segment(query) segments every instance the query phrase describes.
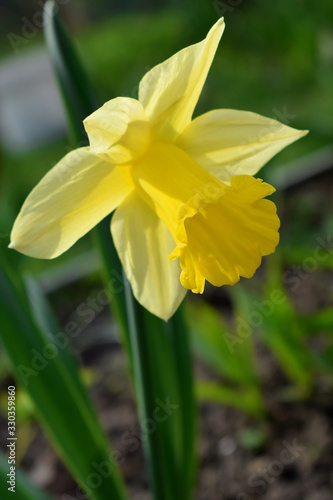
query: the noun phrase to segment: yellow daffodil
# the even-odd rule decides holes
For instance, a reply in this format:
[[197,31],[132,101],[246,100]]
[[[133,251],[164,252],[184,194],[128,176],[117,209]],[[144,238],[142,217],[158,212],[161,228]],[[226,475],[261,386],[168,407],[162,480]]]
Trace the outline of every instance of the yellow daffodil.
[[39,258],[53,258],[63,253],[107,215],[116,209],[112,219],[111,230],[116,248],[137,300],[155,315],[167,319],[175,312],[188,289],[196,293],[203,293],[206,280],[216,286],[236,283],[240,277],[251,277],[260,264],[262,256],[272,253],[278,243],[279,221],[274,203],[263,198],[274,192],[274,188],[253,176],[277,152],[305,134],[271,119],[249,112],[225,109],[211,111],[192,120],[192,115],[224,29],[224,22],[221,18],[211,29],[204,40],[184,49],[149,71],[140,82],[138,100],[122,97],[111,100],[83,121],[91,145],[70,152],[44,177],[27,198],[13,227],[11,247],[27,255]]

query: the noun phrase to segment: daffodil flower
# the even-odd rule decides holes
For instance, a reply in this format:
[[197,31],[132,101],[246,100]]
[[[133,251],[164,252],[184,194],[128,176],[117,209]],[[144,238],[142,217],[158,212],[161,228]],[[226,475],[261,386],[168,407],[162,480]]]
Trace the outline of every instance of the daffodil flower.
[[27,198],[13,226],[10,246],[29,256],[49,259],[59,256],[115,209],[111,224],[114,243],[137,300],[152,313],[163,319],[169,319],[181,303],[187,290],[202,294],[206,280],[216,286],[236,284],[240,277],[252,277],[264,256],[273,252],[278,242],[279,221],[274,203],[264,198],[274,192],[273,187],[253,177],[264,164],[280,150],[305,134],[271,119],[250,112],[225,109],[211,111],[192,120],[192,115],[224,29],[224,20],[219,19],[204,40],[184,49],[149,71],[140,82],[138,100],[124,97],[112,99],[83,121],[91,145],[70,152],[44,177]]

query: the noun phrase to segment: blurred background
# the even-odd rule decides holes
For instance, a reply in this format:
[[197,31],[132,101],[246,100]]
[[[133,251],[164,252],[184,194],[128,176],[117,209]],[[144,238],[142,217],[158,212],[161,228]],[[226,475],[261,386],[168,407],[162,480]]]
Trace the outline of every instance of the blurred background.
[[[278,120],[293,127],[311,131],[308,135],[278,155],[260,172],[260,176],[278,189],[274,197],[281,219],[281,242],[277,253],[266,260],[254,279],[221,289],[207,288],[203,297],[188,296],[187,311],[192,328],[198,387],[200,415],[198,500],[218,500],[281,499],[283,495],[293,499],[324,500],[332,499],[333,425],[333,194],[333,3],[329,0],[302,0],[269,2],[264,0],[184,0],[180,2],[161,0],[63,0],[58,2],[62,19],[75,41],[93,82],[103,101],[119,96],[136,97],[140,78],[153,66],[187,45],[201,40],[218,17],[225,16],[226,29],[195,113],[200,114],[213,108],[232,108],[252,111]],[[131,453],[121,438],[128,429],[135,434],[137,425],[133,400],[126,373],[126,362],[118,343],[117,330],[106,306],[95,307],[91,321],[77,314],[78,307],[95,298],[102,287],[98,271],[99,263],[88,235],[55,261],[34,260],[7,250],[10,230],[22,203],[34,185],[72,147],[67,137],[66,119],[44,45],[42,30],[42,1],[0,0],[0,254],[13,265],[17,273],[36,277],[47,295],[63,327],[72,317],[82,322],[82,334],[72,342],[102,422],[116,448],[124,449],[127,458],[122,468],[134,500],[148,499],[140,449]],[[33,480],[60,499],[64,493],[74,493],[75,485],[34,420],[34,410],[22,387],[19,391],[18,410],[20,440],[19,459]],[[4,391],[3,406],[12,371],[4,352],[0,351],[0,384]],[[274,468],[282,451],[293,446],[299,445],[290,462]],[[0,423],[6,424],[4,411]]]

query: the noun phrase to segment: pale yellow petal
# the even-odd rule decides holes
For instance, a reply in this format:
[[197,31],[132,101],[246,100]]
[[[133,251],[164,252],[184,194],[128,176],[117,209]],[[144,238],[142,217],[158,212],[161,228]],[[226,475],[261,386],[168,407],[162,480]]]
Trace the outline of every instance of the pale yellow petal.
[[131,284],[134,295],[139,303],[155,315],[165,320],[169,319],[177,309],[186,294],[186,290],[180,285],[180,269],[179,262],[171,262],[168,257],[175,245],[174,241],[163,222],[156,215],[141,199],[136,193],[131,193],[117,209],[112,219],[111,229],[115,245],[126,274]]
[[224,22],[222,17],[213,26],[204,40],[182,50],[164,62],[156,66],[147,73],[140,82],[139,91],[139,99],[143,106],[153,125],[154,133],[161,138],[172,139],[178,135],[190,121],[215,54],[216,50],[224,29]]
[[11,247],[29,256],[40,258],[53,258],[63,253],[107,215],[113,211],[125,197],[129,194],[133,187],[128,171],[129,167],[116,167],[91,154],[88,148],[81,148],[68,153],[53,169],[48,172],[27,198],[15,222],[11,236]]
[[106,102],[103,106],[94,112],[84,120],[84,125],[89,138],[90,147],[92,153],[101,154],[105,154],[107,159],[112,163],[118,165],[130,162],[139,157],[146,149],[150,140],[150,125],[141,103],[135,99],[124,97],[119,97]]
[[225,109],[212,111],[200,116],[192,121],[177,140],[177,145],[189,154],[193,159],[210,173],[223,181],[228,181],[231,177],[239,175],[253,175],[276,154],[285,147],[305,135],[308,131],[298,131],[275,120],[250,112]]

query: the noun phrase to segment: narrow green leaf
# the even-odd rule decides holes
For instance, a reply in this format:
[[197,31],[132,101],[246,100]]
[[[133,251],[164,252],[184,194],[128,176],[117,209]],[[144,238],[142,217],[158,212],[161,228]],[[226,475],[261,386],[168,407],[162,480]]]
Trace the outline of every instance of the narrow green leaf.
[[131,370],[132,370],[132,353],[130,347],[129,333],[126,306],[125,291],[122,268],[118,255],[114,246],[110,231],[110,217],[106,217],[94,230],[94,240],[99,251],[101,259],[103,280],[105,285],[112,295],[111,309],[117,321],[122,345],[129,357]]
[[279,361],[282,369],[291,381],[297,384],[300,393],[305,396],[309,393],[313,381],[312,366],[310,353],[305,343],[305,339],[296,313],[285,290],[281,280],[282,272],[278,256],[273,256],[269,261],[269,268],[267,274],[268,280],[260,296],[240,285],[235,287],[231,291],[238,314],[248,326],[249,333],[253,335],[255,331],[264,343],[269,347]]
[[[297,245],[282,247],[280,251],[282,259],[285,265],[289,266],[296,265],[300,266],[299,268],[300,276],[304,275],[306,279],[311,273],[321,269],[333,269],[333,255],[330,241],[319,236],[313,245]],[[285,272],[286,279],[289,278],[291,283],[295,283],[295,280],[300,282],[301,278],[291,270]],[[311,269],[309,273],[309,265]]]
[[299,321],[305,336],[314,338],[317,337],[319,341],[316,349],[311,349],[310,354],[312,358],[315,369],[321,374],[324,372],[329,374],[333,374],[333,308],[327,308],[315,313],[299,316]]
[[259,389],[251,388],[240,390],[231,389],[215,382],[198,381],[196,387],[197,397],[204,401],[219,403],[233,407],[259,418],[263,417],[265,412],[262,403],[261,393],[260,393]]
[[299,318],[303,328],[307,335],[315,335],[319,333],[326,332],[333,333],[333,307],[327,308],[313,314],[301,316]]
[[46,333],[53,343],[59,346],[58,354],[79,394],[85,407],[86,412],[90,413],[92,419],[97,423],[97,417],[86,389],[82,382],[79,371],[79,367],[69,346],[70,341],[70,337],[63,332],[46,298],[43,294],[38,284],[34,278],[30,276],[25,279],[26,294],[29,300],[30,306],[35,320],[42,331]]
[[259,384],[254,363],[253,343],[250,335],[243,334],[239,335],[226,325],[221,316],[214,308],[204,303],[193,305],[189,303],[187,305],[187,316],[191,329],[193,347],[196,354],[210,366],[220,374],[234,383],[247,386]]
[[79,146],[84,144],[86,140],[83,124],[83,119],[85,118],[100,105],[99,100],[93,89],[88,76],[82,65],[78,63],[79,58],[72,42],[63,27],[58,16],[58,5],[52,0],[47,0],[44,6],[44,34],[54,70],[57,77],[66,111],[72,139],[75,146]]
[[[83,387],[78,391],[79,376],[74,378],[58,352],[66,349],[66,335],[60,332],[56,339],[46,335],[34,320],[22,296],[12,283],[8,274],[8,265],[0,268],[0,315],[2,319],[1,337],[7,353],[12,363],[13,369],[34,403],[36,414],[78,483],[96,500],[102,500],[111,495],[116,500],[125,500],[123,486],[117,469],[112,460],[105,436],[92,410],[88,408],[88,399],[82,396]],[[110,475],[103,476],[96,469],[102,463],[109,464]]]
[[193,362],[191,350],[189,326],[184,313],[184,305],[181,305],[172,318],[168,321],[167,326],[171,341],[174,358],[174,362],[179,388],[180,399],[182,403],[182,410],[180,414],[182,429],[181,438],[183,442],[182,449],[183,457],[184,482],[187,496],[183,498],[192,498],[191,493],[195,484],[196,462],[196,453],[197,417],[197,413],[194,386],[194,381]]
[[[178,377],[182,369],[174,364],[182,359],[186,362],[186,350],[183,346],[183,357],[179,348],[176,355],[166,324],[146,311],[134,300],[129,284],[125,277],[125,287],[129,320],[130,342],[132,353],[134,378],[139,414],[141,425],[156,415],[156,432],[149,433],[143,442],[155,500],[171,500],[175,498],[190,499],[193,487],[194,451],[194,422],[194,414],[190,415],[194,408],[194,403],[192,399],[192,387],[183,401],[182,396],[183,392]],[[188,410],[190,433],[184,435],[184,418]],[[163,417],[160,408],[168,408]],[[183,449],[187,442],[189,450]],[[180,318],[176,318],[180,325]],[[189,404],[190,408],[184,408]]]

